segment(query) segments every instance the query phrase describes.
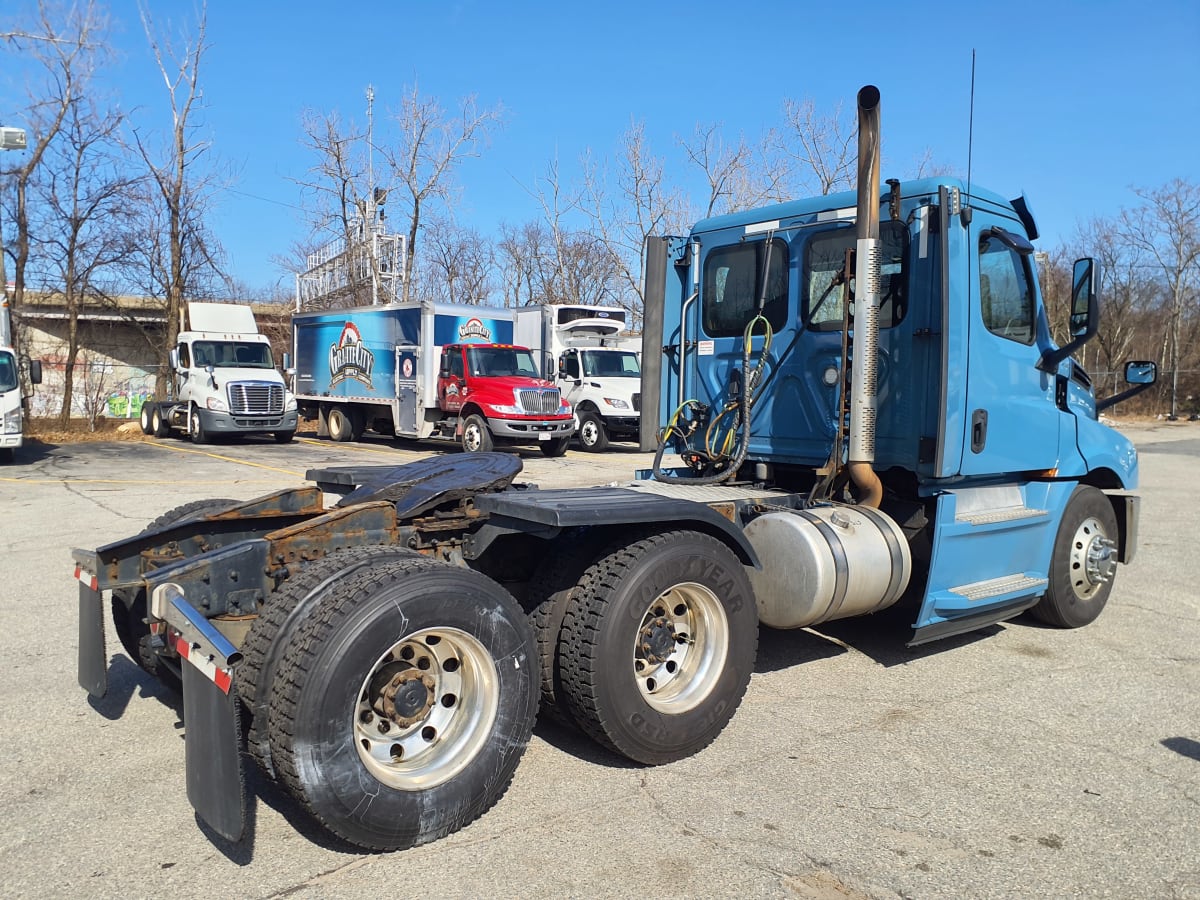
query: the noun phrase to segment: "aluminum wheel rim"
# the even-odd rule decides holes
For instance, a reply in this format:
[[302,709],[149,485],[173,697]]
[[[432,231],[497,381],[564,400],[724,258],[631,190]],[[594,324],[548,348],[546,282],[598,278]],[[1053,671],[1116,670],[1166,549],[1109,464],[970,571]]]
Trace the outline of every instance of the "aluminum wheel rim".
[[479,428],[476,424],[472,423],[465,427],[463,434],[463,443],[465,448],[469,451],[473,452],[479,450],[482,443],[482,435]]
[[1080,523],[1072,540],[1070,556],[1070,574],[1072,589],[1077,599],[1084,600],[1092,598],[1111,578],[1115,565],[1112,542],[1108,539],[1099,520],[1094,517],[1088,517]]
[[597,443],[599,430],[597,425],[594,420],[588,419],[582,423],[580,430],[580,437],[582,442],[588,446],[592,446]]
[[[353,739],[360,759],[371,774],[382,783],[397,790],[423,790],[439,785],[458,775],[479,753],[490,736],[499,709],[499,681],[495,664],[489,651],[474,637],[456,628],[431,628],[411,634],[394,644],[375,662],[359,689],[352,725]],[[386,688],[394,686],[398,678],[400,686],[394,713],[387,714]]]
[[728,656],[730,640],[729,623],[722,605],[711,589],[696,583],[680,583],[663,592],[646,610],[636,636],[633,657],[635,678],[644,700],[657,711],[668,714],[681,714],[697,707],[711,694],[721,676]]

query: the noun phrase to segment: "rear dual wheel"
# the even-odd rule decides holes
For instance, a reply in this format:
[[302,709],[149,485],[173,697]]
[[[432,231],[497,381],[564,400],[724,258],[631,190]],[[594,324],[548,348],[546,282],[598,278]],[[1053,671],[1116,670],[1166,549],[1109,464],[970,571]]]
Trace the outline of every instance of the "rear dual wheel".
[[655,535],[611,549],[590,566],[569,596],[559,638],[557,661],[563,694],[572,717],[591,736],[607,748],[641,763],[660,764],[690,756],[712,742],[732,717],[747,688],[757,650],[758,620],[751,585],[740,560],[719,540],[697,532],[683,531]]
[[329,407],[327,414],[327,425],[330,438],[337,442],[346,442],[360,439],[364,429],[364,417],[354,409],[338,405]]
[[507,788],[528,743],[536,711],[533,637],[514,599],[497,584],[479,573],[421,558],[365,566],[322,587],[313,609],[284,648],[268,701],[270,747],[276,774],[297,800],[331,831],[356,845],[379,850],[400,849],[428,842],[463,827],[491,807]]

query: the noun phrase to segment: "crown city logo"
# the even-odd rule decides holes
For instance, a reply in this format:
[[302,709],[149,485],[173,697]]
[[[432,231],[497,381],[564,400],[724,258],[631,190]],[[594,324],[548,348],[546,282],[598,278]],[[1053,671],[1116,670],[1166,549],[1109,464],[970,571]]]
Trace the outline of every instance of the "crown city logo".
[[363,345],[361,335],[357,327],[351,322],[346,322],[337,342],[330,347],[329,357],[331,377],[330,388],[350,379],[360,382],[373,391],[371,376],[375,361],[372,353]]
[[465,340],[469,338],[477,338],[487,342],[491,342],[491,331],[485,327],[480,319],[473,317],[460,327],[458,332],[460,340]]

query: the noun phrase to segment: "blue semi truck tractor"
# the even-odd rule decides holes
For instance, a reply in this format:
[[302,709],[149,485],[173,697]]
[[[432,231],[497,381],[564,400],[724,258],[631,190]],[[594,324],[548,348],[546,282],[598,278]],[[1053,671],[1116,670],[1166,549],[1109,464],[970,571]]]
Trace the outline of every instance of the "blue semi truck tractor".
[[717,738],[748,689],[761,624],[785,630],[896,607],[907,627],[896,638],[914,645],[1029,613],[1068,629],[1094,621],[1110,597],[1118,564],[1134,558],[1138,524],[1137,455],[1130,441],[1098,422],[1098,411],[1154,382],[1153,364],[1130,362],[1125,392],[1099,402],[1071,353],[1097,332],[1099,272],[1086,258],[1074,266],[1070,341],[1054,344],[1031,256],[1037,230],[1027,205],[949,178],[879,185],[879,92],[869,85],[860,92],[858,192],[796,201],[699,222],[687,236],[648,240],[641,446],[656,450],[653,468],[626,485],[544,491],[518,483],[520,459],[496,452],[438,456],[400,467],[336,467],[309,471],[311,484],[249,500],[201,501],[167,512],[138,535],[74,555],[80,594],[79,682],[94,696],[106,691],[105,606],[124,649],[148,671],[183,689],[188,799],[217,833],[236,839],[244,828],[243,750],[330,831],[365,848],[397,849],[437,839],[480,816],[503,794],[527,745],[537,710],[571,721],[608,749],[643,764],[664,764],[693,754]]

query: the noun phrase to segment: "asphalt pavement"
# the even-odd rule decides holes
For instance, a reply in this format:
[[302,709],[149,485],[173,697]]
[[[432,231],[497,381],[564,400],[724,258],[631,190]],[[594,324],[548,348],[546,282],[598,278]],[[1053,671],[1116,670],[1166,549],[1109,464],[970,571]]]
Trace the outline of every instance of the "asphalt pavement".
[[[540,723],[506,797],[479,821],[436,844],[394,854],[363,854],[324,836],[276,787],[254,774],[250,836],[232,845],[200,825],[185,797],[183,729],[178,701],[125,657],[109,627],[110,689],[104,700],[90,701],[76,683],[77,595],[69,551],[129,536],[169,507],[201,498],[245,498],[299,483],[309,467],[409,461],[441,450],[435,445],[267,441],[199,447],[175,440],[32,447],[0,471],[0,653],[9,675],[0,684],[0,896],[346,897],[430,894],[442,897],[1137,897],[1200,898],[1200,602],[1197,598],[1200,424],[1166,423],[1127,429],[1141,451],[1141,543],[1133,565],[1120,568],[1109,607],[1095,624],[1074,632],[1041,627],[1025,618],[911,650],[903,620],[890,615],[789,632],[762,630],[758,663],[743,705],[715,744],[690,759],[656,769],[631,765],[570,731]],[[573,450],[560,460],[523,452],[524,480],[551,487],[624,481],[651,458],[628,448],[596,456]]]

